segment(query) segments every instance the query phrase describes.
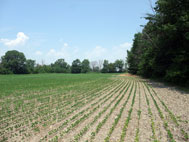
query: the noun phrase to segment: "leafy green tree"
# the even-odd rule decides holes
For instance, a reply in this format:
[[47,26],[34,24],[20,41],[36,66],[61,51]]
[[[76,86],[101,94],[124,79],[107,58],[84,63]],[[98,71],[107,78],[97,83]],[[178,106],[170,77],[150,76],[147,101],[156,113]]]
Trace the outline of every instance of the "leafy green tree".
[[81,64],[82,64],[81,71],[82,73],[86,73],[90,71],[90,63],[88,59],[84,59]]
[[82,65],[80,60],[78,59],[77,59],[72,62],[71,71],[73,73],[81,73]]
[[98,72],[96,73],[100,72],[100,70],[99,66],[95,66],[93,69],[93,72]]
[[41,65],[37,64],[34,70],[34,73],[52,73],[53,72],[52,69],[51,65]]
[[131,73],[136,74],[138,71],[138,63],[140,62],[141,56],[140,57],[141,53],[141,48],[142,44],[141,46],[142,40],[142,33],[139,33],[135,34],[133,42],[133,47],[132,45],[131,51],[127,51],[127,55],[128,71]]
[[0,62],[0,74],[12,74],[12,72],[8,69],[6,69]]
[[189,43],[189,31],[186,29],[189,29],[189,4],[188,0],[157,0],[156,5],[154,9],[155,13],[153,14],[148,14],[146,18],[148,21],[143,30],[142,33],[135,34],[133,45],[131,49],[128,53],[127,59],[128,67],[129,72],[136,74],[136,73],[147,77],[153,77],[165,79],[167,81],[173,82],[179,84],[189,84],[189,47],[188,49]]
[[123,72],[123,68],[124,64],[123,60],[116,60],[114,64],[117,72]]
[[7,72],[11,72],[15,74],[22,74],[27,73],[26,59],[24,54],[21,52],[15,51],[17,50],[13,50],[11,51],[7,51],[3,57],[2,58],[2,66],[7,70],[9,71]]
[[109,73],[115,73],[116,71],[116,67],[114,63],[109,63],[108,65],[108,69]]
[[68,63],[64,61],[66,60],[62,59],[57,59],[59,60],[55,61],[55,63],[51,65],[53,72],[58,73],[66,73],[70,72],[70,67]]
[[108,60],[104,60],[103,67],[101,71],[103,73],[108,73],[109,71],[109,66],[108,68],[109,63]]
[[29,74],[30,73],[34,73],[35,64],[35,60],[28,59],[27,61],[26,59],[26,66]]

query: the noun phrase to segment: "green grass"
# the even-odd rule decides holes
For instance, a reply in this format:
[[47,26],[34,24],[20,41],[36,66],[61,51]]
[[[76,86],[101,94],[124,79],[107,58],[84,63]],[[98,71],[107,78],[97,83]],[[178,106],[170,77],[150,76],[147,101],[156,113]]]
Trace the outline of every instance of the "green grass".
[[[64,120],[66,116],[70,115],[74,111],[89,103],[97,97],[101,95],[100,92],[104,89],[104,91],[110,87],[121,81],[112,80],[113,74],[34,74],[32,75],[0,75],[0,125],[0,135],[4,136],[5,135],[9,136],[9,138],[19,135],[25,136],[25,138],[29,136],[30,130],[34,133],[41,131],[37,126],[43,127],[47,127],[57,122]],[[97,109],[95,106],[96,109],[91,110],[91,113]],[[72,125],[77,125],[77,122]],[[15,128],[14,130],[11,128]],[[55,140],[57,139],[55,136]],[[83,116],[87,117],[86,115]],[[27,128],[27,130],[24,129]]]
[[112,76],[114,74],[30,74],[28,75],[0,75],[0,98],[4,96],[9,96],[13,95],[17,92],[36,91],[36,90],[41,91],[48,89],[56,89],[62,87],[67,87],[73,85],[77,85],[83,83],[85,83],[92,80],[92,81],[96,81],[100,79],[106,79]]

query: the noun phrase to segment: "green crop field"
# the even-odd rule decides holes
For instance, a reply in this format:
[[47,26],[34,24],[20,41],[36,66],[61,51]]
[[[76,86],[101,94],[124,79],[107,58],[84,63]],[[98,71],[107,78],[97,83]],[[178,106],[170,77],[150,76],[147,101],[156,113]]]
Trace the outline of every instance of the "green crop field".
[[184,141],[188,141],[188,133],[189,129],[188,124],[188,110],[183,108],[189,108],[188,101],[188,94],[180,94],[180,92],[157,84],[135,76],[112,74],[94,74],[51,74],[17,75],[10,75],[0,76],[0,141],[18,141],[29,142],[47,141],[54,142],[58,141],[69,142],[104,142],[118,142],[131,141],[135,142],[144,141],[144,142],[151,141],[157,142],[162,141]]

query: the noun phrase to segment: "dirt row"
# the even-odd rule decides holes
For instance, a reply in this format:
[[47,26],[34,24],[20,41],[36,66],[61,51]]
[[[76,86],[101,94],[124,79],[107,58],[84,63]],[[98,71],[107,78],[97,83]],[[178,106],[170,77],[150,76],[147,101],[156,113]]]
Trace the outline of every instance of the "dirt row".
[[[83,98],[83,105],[71,113],[66,118],[43,129],[38,133],[28,138],[27,141],[37,142],[35,141],[44,141],[55,142],[57,141],[64,142],[122,142],[126,141],[131,142],[149,142],[153,141],[160,142],[188,142],[189,126],[189,94],[180,91],[174,88],[168,87],[162,84],[159,84],[142,79],[138,77],[125,75],[125,76],[114,77],[113,81],[120,80],[95,93],[100,93],[90,101]],[[70,111],[71,107],[68,107],[66,111]]]
[[[164,92],[159,90],[159,91],[155,88],[149,88],[144,84],[142,80],[136,80],[134,84],[138,84],[134,88],[136,87],[136,94],[130,120],[127,127],[125,136],[124,141],[128,141],[132,142],[136,141],[138,136],[138,140],[143,142],[152,141],[156,140],[165,142],[173,140],[180,142],[184,142],[188,140],[182,132],[183,129],[186,135],[188,132],[188,126],[186,122],[188,119],[188,113],[186,109],[181,111],[185,111],[184,116],[182,121],[178,121],[179,125],[174,124],[169,112],[166,110],[164,105],[162,105],[162,102],[165,102],[171,113],[179,120],[176,114],[179,112],[176,112],[178,106],[183,107],[178,103],[183,101],[182,106],[185,100],[185,96],[180,100],[178,102],[174,101],[170,105],[166,100],[170,98],[175,99],[174,96],[166,96]],[[115,120],[118,116],[120,109],[126,100],[131,90],[131,84],[128,90],[124,95],[124,96],[103,125],[91,140],[92,133],[93,134],[99,125],[105,118],[109,113],[114,106],[115,102],[109,108],[98,120],[98,121],[93,124],[86,133],[82,135],[82,137],[77,141],[93,141],[95,142],[100,141],[104,141],[108,134]],[[130,97],[127,104],[122,113],[122,114],[109,139],[109,141],[116,142],[114,141],[119,141],[123,130],[124,124],[128,117],[134,95],[134,89],[133,89]],[[86,120],[84,121],[69,133],[64,136],[60,141],[68,142],[69,141],[74,141],[74,136],[78,135],[80,131],[84,129],[86,125],[90,123],[94,118],[108,103],[107,101],[106,104],[102,105],[101,108]],[[146,98],[149,100],[149,107],[151,110],[152,115],[149,114]],[[141,111],[139,123],[137,123],[138,119],[138,114],[139,110]],[[140,106],[138,105],[140,101]],[[177,104],[176,106],[172,104]],[[169,126],[164,126],[167,124]],[[136,134],[138,130],[138,135]],[[162,117],[160,114],[161,111]],[[153,89],[155,92],[154,94]],[[188,104],[184,105],[187,106]]]
[[[105,92],[101,92],[102,96],[101,94],[100,98],[96,98],[91,102],[89,104],[85,105],[81,108],[78,110],[74,111],[74,113],[73,113],[65,119],[60,122],[53,125],[49,126],[50,127],[41,133],[31,138],[30,141],[37,141],[39,140],[46,135],[48,135],[48,133],[49,131],[57,128],[65,122],[70,119],[77,114],[78,114],[84,110],[85,110],[90,107],[90,105],[97,102],[99,103],[101,103],[97,101],[100,100],[100,99],[106,97],[104,96],[108,97],[106,96],[111,94],[108,94],[113,91],[120,86],[121,86],[121,84],[125,83],[125,81],[121,81],[121,82],[113,87],[107,91]],[[75,120],[70,123],[66,124],[69,125],[66,127],[68,127],[73,123],[77,121],[81,117],[87,113],[93,108],[99,104],[96,104],[96,105],[92,107],[89,109]],[[48,139],[45,139],[45,141],[49,139],[49,138],[53,138],[52,137],[51,135]],[[57,134],[58,136],[58,131]]]

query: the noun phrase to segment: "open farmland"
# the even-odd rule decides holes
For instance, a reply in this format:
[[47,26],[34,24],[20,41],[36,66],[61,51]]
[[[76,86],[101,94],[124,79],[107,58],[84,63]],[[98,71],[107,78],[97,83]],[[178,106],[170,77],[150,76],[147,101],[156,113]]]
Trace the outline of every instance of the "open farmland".
[[189,130],[189,94],[179,91],[172,87],[167,87],[162,84],[152,82],[133,76],[120,76],[113,74],[40,74],[38,75],[14,75],[0,76],[0,141],[20,141],[43,142],[47,141],[54,142],[58,141],[63,142],[122,142],[126,141],[131,142],[175,142],[187,142]]

